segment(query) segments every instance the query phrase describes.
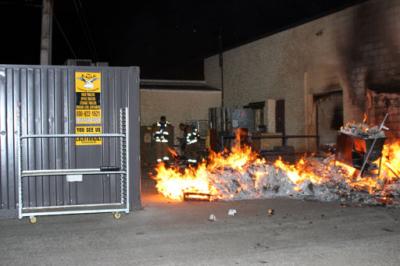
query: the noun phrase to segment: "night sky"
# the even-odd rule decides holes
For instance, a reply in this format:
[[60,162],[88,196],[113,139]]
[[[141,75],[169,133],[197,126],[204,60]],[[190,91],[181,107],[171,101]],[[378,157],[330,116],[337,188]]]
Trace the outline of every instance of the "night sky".
[[[54,0],[53,45],[53,64],[63,64],[67,58],[82,58],[108,62],[113,66],[137,65],[141,67],[142,78],[203,79],[203,58],[219,52],[219,37],[221,33],[223,49],[225,50],[281,30],[339,10],[363,1],[357,0],[212,0],[193,1],[187,0],[137,1]],[[0,64],[39,64],[40,45],[41,0],[0,0],[0,18],[2,29]]]

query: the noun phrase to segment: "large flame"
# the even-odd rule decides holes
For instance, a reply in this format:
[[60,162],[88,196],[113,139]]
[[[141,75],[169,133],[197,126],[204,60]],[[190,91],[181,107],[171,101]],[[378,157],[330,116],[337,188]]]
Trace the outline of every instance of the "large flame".
[[383,155],[382,160],[384,175],[389,177],[391,180],[395,181],[395,176],[399,177],[400,175],[400,141],[396,141],[384,146],[383,151]]
[[215,192],[210,185],[207,172],[205,163],[202,163],[199,167],[195,168],[190,167],[186,169],[182,172],[177,168],[168,168],[162,163],[157,166],[157,178],[156,176],[157,183],[156,187],[158,191],[166,197],[177,200],[182,200],[185,192],[190,192],[210,194]]
[[[233,199],[237,193],[250,193],[256,198],[269,181],[271,170],[287,177],[288,181],[292,186],[293,191],[300,192],[304,189],[304,184],[320,185],[334,183],[334,184],[343,183],[355,190],[367,192],[371,194],[385,194],[385,187],[397,181],[400,174],[400,141],[391,142],[385,145],[383,151],[381,172],[370,176],[359,177],[355,168],[332,159],[326,163],[319,162],[310,157],[301,158],[294,164],[290,164],[279,159],[274,162],[268,162],[262,158],[249,147],[241,144],[236,138],[236,144],[229,150],[219,153],[211,152],[207,161],[203,161],[196,167],[189,167],[183,170],[177,167],[168,167],[161,163],[157,165],[155,178],[157,190],[165,197],[176,200],[183,200],[185,193],[209,194],[212,199]],[[228,184],[230,188],[234,185],[234,189],[225,189]],[[261,185],[263,179],[265,183]]]

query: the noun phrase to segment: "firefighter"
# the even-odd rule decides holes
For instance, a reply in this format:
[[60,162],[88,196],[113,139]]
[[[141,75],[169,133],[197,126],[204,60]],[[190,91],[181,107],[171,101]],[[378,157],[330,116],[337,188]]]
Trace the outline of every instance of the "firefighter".
[[155,149],[156,159],[157,163],[163,162],[167,162],[170,160],[169,153],[168,149],[170,144],[170,136],[172,131],[171,128],[172,127],[168,121],[167,121],[165,116],[161,116],[159,121],[157,123],[153,124],[153,140],[155,144]]
[[183,137],[181,140],[181,148],[182,152],[186,159],[189,164],[197,164],[199,155],[198,156],[199,149],[200,151],[199,142],[200,136],[197,128],[192,126],[183,124],[181,123],[179,126],[180,130],[183,131]]

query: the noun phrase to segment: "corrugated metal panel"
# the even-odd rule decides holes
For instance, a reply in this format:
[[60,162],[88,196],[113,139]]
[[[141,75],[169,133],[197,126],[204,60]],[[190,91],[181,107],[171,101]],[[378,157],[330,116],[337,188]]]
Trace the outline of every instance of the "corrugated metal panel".
[[[16,215],[18,166],[16,140],[20,123],[22,134],[75,133],[75,71],[100,71],[102,75],[102,81],[101,104],[103,133],[119,132],[119,109],[128,106],[130,113],[130,150],[131,205],[135,208],[141,208],[140,198],[139,129],[139,69],[135,67],[118,68],[108,67],[38,66],[26,66],[0,65],[0,216]],[[23,169],[51,169],[84,167],[85,168],[119,164],[119,142],[115,139],[103,139],[103,146],[75,146],[73,139],[32,139],[23,143]],[[104,177],[92,176],[85,176],[83,183],[68,183],[63,176],[49,177],[30,177],[23,184],[23,200],[25,206],[43,206],[80,203],[117,202],[120,190],[119,176]]]

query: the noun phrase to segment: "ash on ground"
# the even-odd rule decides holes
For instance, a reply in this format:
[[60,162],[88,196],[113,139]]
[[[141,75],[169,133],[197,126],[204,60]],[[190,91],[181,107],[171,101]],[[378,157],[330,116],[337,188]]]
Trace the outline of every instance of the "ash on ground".
[[333,156],[326,158],[311,157],[303,160],[302,169],[282,169],[274,163],[265,163],[253,164],[244,171],[240,171],[229,168],[219,169],[209,174],[211,185],[217,189],[218,199],[225,200],[237,200],[261,198],[265,198],[288,197],[297,199],[340,202],[345,205],[361,205],[400,206],[400,181],[392,180],[389,182],[384,178],[372,175],[367,177],[358,178],[354,173],[350,173],[345,167],[336,164]]

